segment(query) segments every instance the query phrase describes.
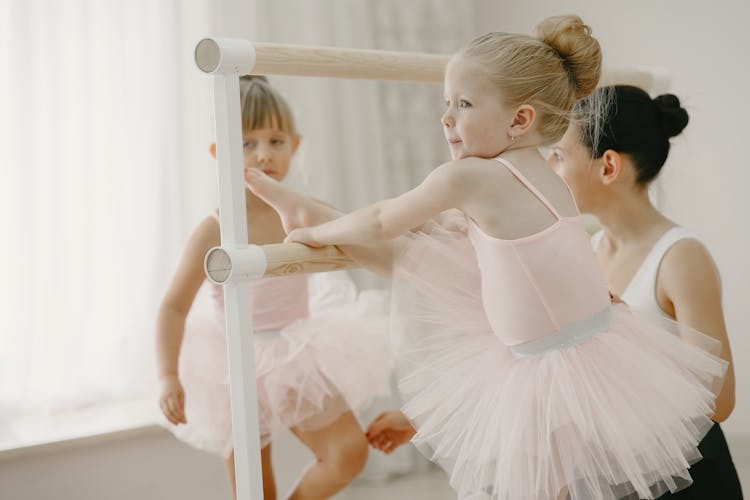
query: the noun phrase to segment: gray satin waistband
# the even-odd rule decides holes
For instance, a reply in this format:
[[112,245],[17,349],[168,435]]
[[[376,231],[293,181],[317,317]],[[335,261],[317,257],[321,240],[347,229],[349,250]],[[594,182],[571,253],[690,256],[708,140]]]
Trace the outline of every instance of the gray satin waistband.
[[577,345],[589,339],[598,333],[607,330],[611,323],[612,315],[611,306],[609,305],[604,309],[555,333],[549,334],[534,340],[508,347],[515,358],[524,358],[537,356],[553,350],[557,350]]

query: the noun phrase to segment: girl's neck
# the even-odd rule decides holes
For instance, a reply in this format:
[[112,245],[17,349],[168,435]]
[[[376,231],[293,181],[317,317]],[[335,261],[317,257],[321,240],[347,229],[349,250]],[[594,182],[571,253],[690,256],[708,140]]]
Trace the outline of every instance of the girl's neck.
[[602,226],[608,240],[614,248],[636,244],[646,240],[651,241],[655,233],[661,233],[675,224],[667,218],[653,206],[649,198],[647,188],[631,195],[625,196],[611,195],[606,202],[606,208],[595,214]]
[[500,153],[498,156],[508,161],[518,168],[531,160],[533,161],[540,160],[544,162],[544,159],[537,146],[522,146],[514,148],[509,148]]

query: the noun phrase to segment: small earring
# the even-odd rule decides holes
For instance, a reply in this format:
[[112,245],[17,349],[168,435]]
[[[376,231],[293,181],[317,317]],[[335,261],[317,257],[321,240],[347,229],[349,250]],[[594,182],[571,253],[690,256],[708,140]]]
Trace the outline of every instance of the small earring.
[[515,138],[515,134],[513,130],[511,129],[510,135],[511,139],[511,143],[513,143],[514,142],[516,137]]

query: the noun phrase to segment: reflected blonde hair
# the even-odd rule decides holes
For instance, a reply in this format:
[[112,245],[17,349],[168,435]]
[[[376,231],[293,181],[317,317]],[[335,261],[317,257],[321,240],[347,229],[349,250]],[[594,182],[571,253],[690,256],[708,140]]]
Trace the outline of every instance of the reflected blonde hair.
[[537,112],[538,131],[546,144],[559,140],[568,128],[576,101],[589,95],[597,86],[601,72],[601,52],[599,43],[591,34],[591,30],[577,15],[566,15],[547,18],[538,25],[533,36],[526,35],[494,32],[476,38],[453,57],[476,61],[502,93],[506,105],[514,108],[523,104],[533,105]]

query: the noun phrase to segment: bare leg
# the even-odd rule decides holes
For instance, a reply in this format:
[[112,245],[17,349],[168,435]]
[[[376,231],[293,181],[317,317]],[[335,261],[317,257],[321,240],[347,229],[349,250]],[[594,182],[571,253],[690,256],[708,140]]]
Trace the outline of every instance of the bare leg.
[[[270,444],[261,449],[262,478],[263,484],[264,500],[276,500],[276,489],[271,460],[271,447]],[[230,483],[233,497],[236,500],[236,481],[235,472],[234,453],[232,452],[225,462],[230,479]]]
[[[335,208],[320,201],[302,194],[259,172],[253,172],[247,176],[249,189],[256,195],[277,211],[281,218],[284,229],[287,233],[296,228],[318,225],[340,217],[343,213]],[[339,247],[360,265],[371,271],[384,276],[390,276],[393,262],[393,257],[399,250],[399,246],[404,242],[401,238],[376,244],[348,245]]]
[[271,457],[271,445],[269,444],[261,450],[262,473],[263,489],[264,500],[276,500],[276,488]]
[[344,488],[352,481],[365,465],[368,453],[368,445],[363,433],[354,415],[350,412],[346,412],[329,426],[325,428],[312,431],[303,431],[294,427],[292,431],[315,455],[316,461],[306,469],[303,476],[295,489],[290,495],[289,500],[316,500],[328,498]]

